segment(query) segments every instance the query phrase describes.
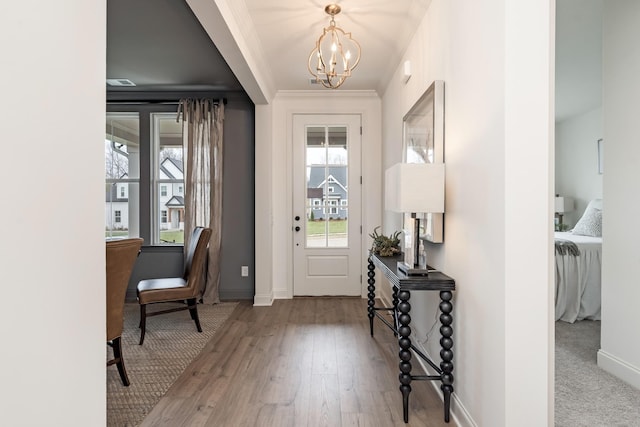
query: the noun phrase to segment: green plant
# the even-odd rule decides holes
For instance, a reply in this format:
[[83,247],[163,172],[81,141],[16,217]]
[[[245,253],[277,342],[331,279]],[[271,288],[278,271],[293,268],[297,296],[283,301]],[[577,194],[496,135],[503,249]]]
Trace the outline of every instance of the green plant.
[[379,226],[374,229],[374,230],[369,236],[373,239],[373,243],[371,248],[371,252],[377,254],[381,256],[392,256],[395,254],[400,252],[400,241],[399,237],[401,232],[398,231],[388,236],[383,235],[378,233]]

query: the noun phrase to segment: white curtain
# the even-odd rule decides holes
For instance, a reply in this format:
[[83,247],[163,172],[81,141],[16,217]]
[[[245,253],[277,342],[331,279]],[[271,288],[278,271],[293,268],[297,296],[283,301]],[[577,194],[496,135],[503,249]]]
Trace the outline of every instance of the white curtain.
[[211,227],[212,233],[209,244],[208,265],[205,283],[202,293],[202,302],[211,304],[219,302],[220,258],[222,207],[223,148],[223,134],[224,102],[212,99],[181,99],[178,110],[178,121],[182,120],[184,157],[185,203],[185,240],[184,247],[188,249],[191,233],[196,226]]

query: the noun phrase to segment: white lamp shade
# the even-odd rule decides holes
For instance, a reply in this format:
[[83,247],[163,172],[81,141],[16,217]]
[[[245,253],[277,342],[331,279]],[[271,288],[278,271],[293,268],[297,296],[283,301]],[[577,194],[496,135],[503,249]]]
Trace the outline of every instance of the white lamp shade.
[[556,197],[555,198],[555,212],[558,213],[562,213],[569,212],[574,210],[574,202],[573,198],[567,197],[562,197],[558,196]]
[[436,164],[398,163],[386,170],[385,177],[385,209],[389,211],[411,213],[444,213],[445,174],[445,167],[443,163]]

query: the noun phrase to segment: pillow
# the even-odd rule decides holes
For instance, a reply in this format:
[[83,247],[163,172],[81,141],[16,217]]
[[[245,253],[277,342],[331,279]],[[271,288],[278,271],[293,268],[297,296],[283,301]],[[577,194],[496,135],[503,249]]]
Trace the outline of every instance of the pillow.
[[602,217],[601,200],[597,199],[592,201],[591,201],[585,210],[582,216],[577,223],[572,231],[572,234],[596,237],[602,237]]

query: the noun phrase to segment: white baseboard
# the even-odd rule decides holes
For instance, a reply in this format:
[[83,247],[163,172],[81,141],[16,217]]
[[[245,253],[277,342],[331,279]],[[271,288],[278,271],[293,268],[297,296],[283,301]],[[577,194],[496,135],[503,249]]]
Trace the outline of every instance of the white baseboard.
[[274,290],[273,297],[275,299],[291,299],[294,297],[286,290],[276,290],[275,292]]
[[[477,425],[467,410],[454,391],[451,395],[450,408],[450,414],[451,420],[457,427],[477,427]],[[414,353],[412,358],[412,362],[418,361],[423,370],[429,375],[437,375],[437,373],[424,361]],[[428,357],[432,360],[434,360],[429,353],[423,346],[418,338],[412,333],[411,340],[416,347]],[[440,397],[440,399],[444,401],[444,397],[440,388],[441,383],[437,381],[430,381],[431,385]],[[386,298],[386,295],[380,295],[380,299],[385,306],[390,307],[392,303]],[[454,390],[456,387],[454,378]],[[455,379],[455,368],[454,370],[454,377]],[[445,415],[443,411],[441,415]],[[454,361],[454,368],[455,366],[455,359]]]
[[600,349],[597,354],[597,365],[604,370],[617,377],[623,381],[640,390],[640,369],[626,362],[607,352]]
[[254,306],[272,306],[274,298],[272,293],[268,293],[268,294],[257,295],[259,294],[254,295]]

